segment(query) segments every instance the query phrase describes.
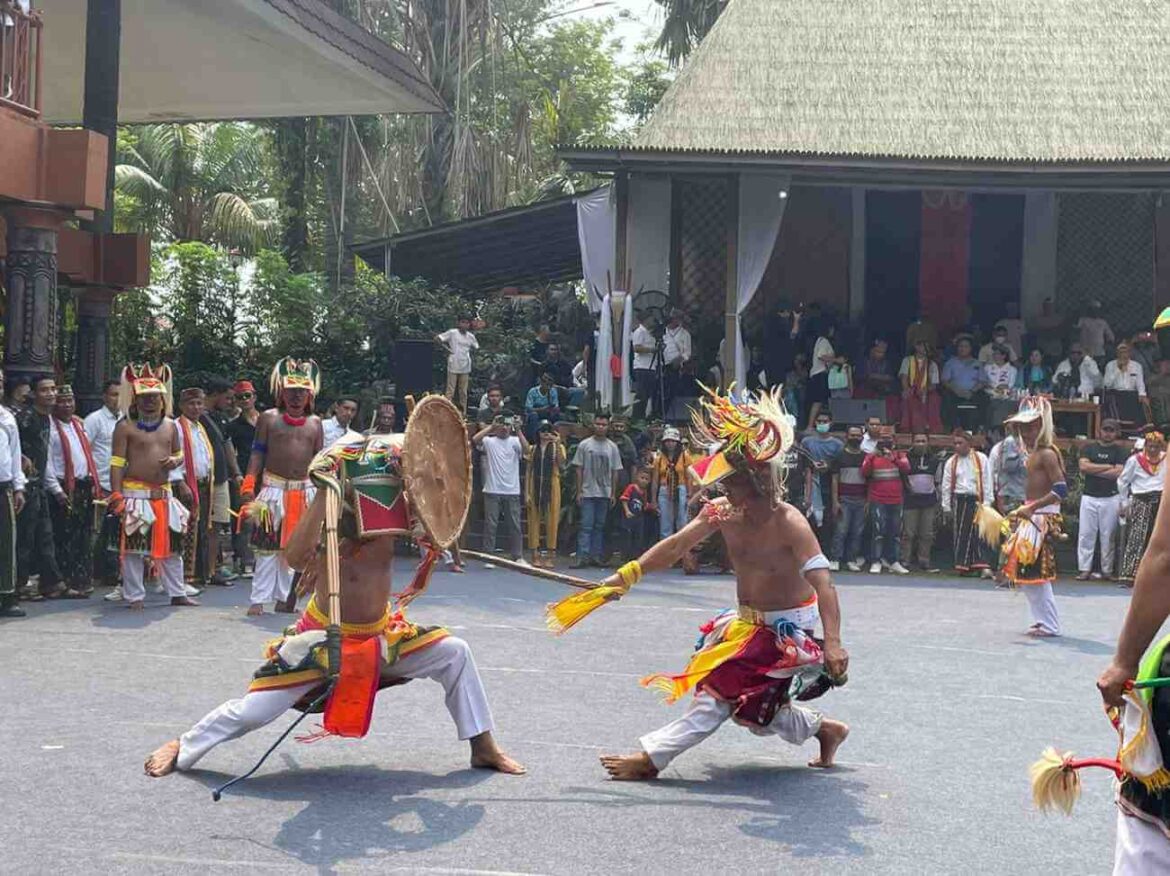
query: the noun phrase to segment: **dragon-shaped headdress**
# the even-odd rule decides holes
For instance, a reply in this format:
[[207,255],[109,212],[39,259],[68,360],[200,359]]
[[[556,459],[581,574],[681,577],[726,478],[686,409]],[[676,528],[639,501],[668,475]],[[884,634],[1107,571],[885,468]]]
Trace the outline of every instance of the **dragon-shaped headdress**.
[[318,364],[312,359],[299,360],[286,356],[276,363],[270,375],[270,390],[279,410],[283,410],[285,406],[283,394],[287,389],[306,389],[309,394],[307,409],[311,411],[316,397],[320,390],[320,370]]
[[153,366],[149,363],[130,363],[125,366],[121,373],[119,392],[119,408],[123,415],[129,417],[135,399],[140,396],[150,394],[159,394],[163,396],[165,416],[172,416],[172,375],[170,367],[164,364]]

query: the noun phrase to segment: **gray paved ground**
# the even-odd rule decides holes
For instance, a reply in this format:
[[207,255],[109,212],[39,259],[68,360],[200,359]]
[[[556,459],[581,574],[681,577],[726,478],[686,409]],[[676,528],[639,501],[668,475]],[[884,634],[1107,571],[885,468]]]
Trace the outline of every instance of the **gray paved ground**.
[[162,873],[300,871],[623,873],[776,872],[793,866],[812,873],[1104,873],[1110,867],[1113,812],[1105,774],[1093,774],[1074,819],[1044,817],[1031,810],[1025,767],[1050,742],[1092,756],[1111,753],[1111,735],[1092,686],[1119,628],[1128,595],[1110,586],[1062,585],[1059,596],[1067,638],[1035,643],[1019,635],[1028,622],[1023,597],[964,582],[840,576],[851,681],[819,702],[854,727],[836,772],[816,772],[802,766],[811,753],[728,726],[677,762],[654,784],[634,785],[606,782],[595,758],[603,751],[629,750],[637,736],[677,714],[635,683],[647,671],[681,669],[700,623],[732,599],[730,578],[651,577],[621,604],[607,607],[559,641],[544,631],[540,610],[559,588],[499,571],[477,570],[462,577],[439,573],[413,613],[420,622],[444,622],[473,644],[493,705],[500,739],[532,772],[520,780],[468,770],[435,684],[420,681],[382,694],[368,739],[285,745],[256,778],[216,805],[208,789],[254,762],[285,721],[214,751],[195,773],[149,781],[140,770],[146,752],[243,688],[265,639],[280,622],[244,620],[245,587],[213,591],[203,609],[177,610],[154,604],[139,618],[104,602],[37,605],[27,621],[0,622],[0,669],[7,709],[0,721],[0,824],[5,825],[0,870],[10,872]]

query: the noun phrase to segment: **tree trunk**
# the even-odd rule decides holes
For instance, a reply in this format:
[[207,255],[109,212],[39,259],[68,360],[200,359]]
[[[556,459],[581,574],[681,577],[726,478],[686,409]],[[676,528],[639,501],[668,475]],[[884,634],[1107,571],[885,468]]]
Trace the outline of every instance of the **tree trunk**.
[[283,203],[285,210],[282,234],[282,250],[292,272],[300,273],[306,271],[309,240],[307,209],[307,120],[303,118],[279,119],[275,125],[275,142],[281,177],[284,181]]

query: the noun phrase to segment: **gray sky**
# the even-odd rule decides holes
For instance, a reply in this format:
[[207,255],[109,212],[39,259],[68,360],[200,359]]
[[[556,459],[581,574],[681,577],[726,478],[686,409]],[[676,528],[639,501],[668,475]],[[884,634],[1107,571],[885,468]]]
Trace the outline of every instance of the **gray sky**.
[[[564,10],[583,10],[572,15],[592,19],[613,18],[617,22],[613,32],[622,42],[622,51],[618,59],[624,63],[634,59],[636,44],[656,37],[662,21],[661,8],[652,0],[570,0],[564,4]],[[595,8],[589,8],[595,3],[606,3]]]

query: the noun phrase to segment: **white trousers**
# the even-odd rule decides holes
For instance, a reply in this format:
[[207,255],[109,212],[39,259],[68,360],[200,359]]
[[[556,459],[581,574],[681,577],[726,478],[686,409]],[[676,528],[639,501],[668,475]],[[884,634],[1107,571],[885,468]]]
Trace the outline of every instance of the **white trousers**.
[[1112,575],[1115,568],[1115,550],[1119,520],[1120,496],[1102,497],[1082,496],[1080,505],[1078,547],[1078,570],[1082,573],[1091,573],[1095,546],[1100,542],[1101,572],[1107,576]]
[[1028,601],[1032,618],[1045,632],[1060,635],[1060,624],[1051,581],[1038,585],[1020,585],[1019,589],[1023,591]]
[[[701,691],[692,700],[687,710],[682,716],[659,729],[641,737],[639,743],[658,770],[663,771],[675,757],[704,740],[717,730],[731,715],[733,707]],[[779,709],[771,723],[765,727],[748,728],[757,735],[776,735],[793,745],[800,745],[819,732],[823,718],[819,711],[793,703]]]
[[256,554],[252,582],[252,587],[250,600],[251,604],[264,604],[270,602],[279,602],[287,599],[291,589],[294,573],[284,560],[283,553]]
[[[438,681],[444,688],[446,706],[454,721],[460,740],[466,740],[492,730],[493,722],[486,696],[471,650],[463,639],[449,636],[382,668],[383,676],[391,678],[428,678]],[[180,738],[180,750],[176,765],[179,770],[189,769],[215,746],[268,724],[289,709],[307,692],[318,685],[317,681],[290,688],[246,693],[242,698],[227,701],[209,713]]]
[[[138,554],[125,554],[121,560],[123,598],[129,602],[138,602],[145,599],[144,579],[145,575],[145,564],[149,558]],[[168,595],[172,597],[185,597],[183,561],[181,555],[173,555],[160,562],[162,582]]]
[[1118,813],[1113,876],[1149,876],[1170,873],[1170,839],[1157,827],[1139,818],[1127,815],[1119,809]]

